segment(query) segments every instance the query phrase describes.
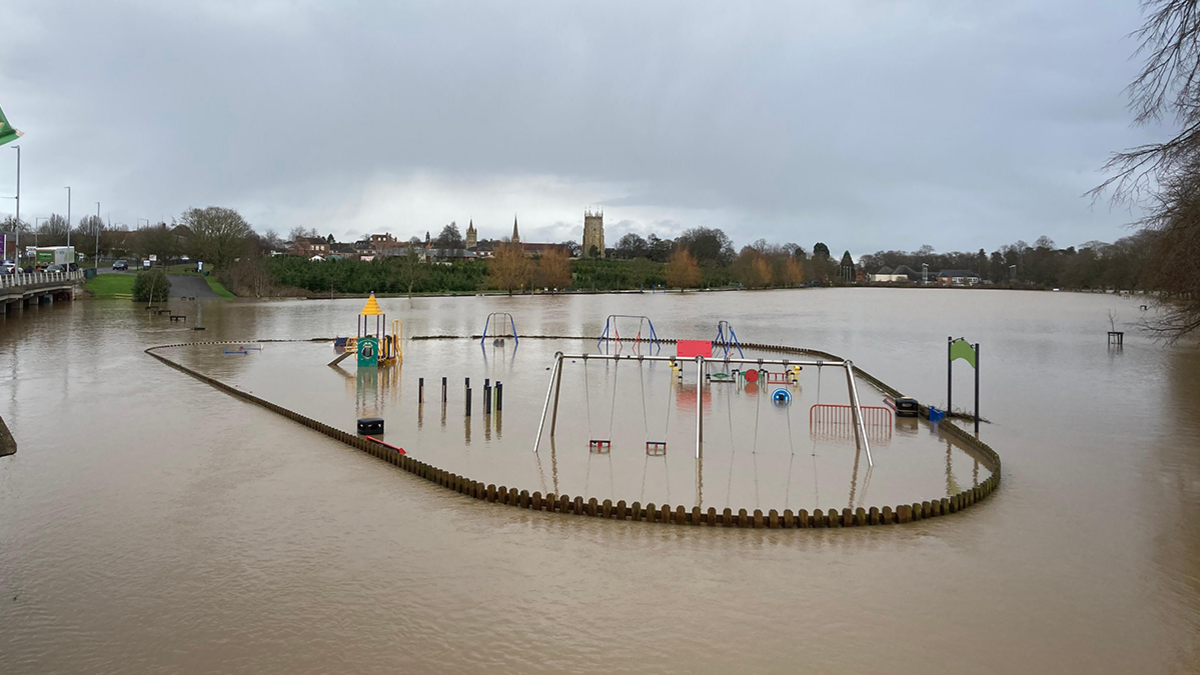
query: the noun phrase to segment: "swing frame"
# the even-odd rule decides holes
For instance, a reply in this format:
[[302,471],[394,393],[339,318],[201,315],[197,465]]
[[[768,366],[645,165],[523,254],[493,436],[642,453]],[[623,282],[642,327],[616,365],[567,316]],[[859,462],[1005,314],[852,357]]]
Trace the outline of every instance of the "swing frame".
[[[818,367],[818,374],[823,367],[837,367],[845,370],[855,425],[856,446],[865,450],[870,467],[873,463],[854,376],[855,368],[851,360],[835,361],[775,359],[751,359],[719,358],[707,359],[701,355],[694,358],[697,370],[696,457],[702,459],[703,437],[703,394],[708,363],[723,364],[755,365],[761,370],[764,365],[780,365],[786,368],[794,365]],[[594,359],[615,361],[661,361],[665,362],[678,361],[677,357],[671,356],[584,354],[567,355],[560,351],[555,354],[555,359],[534,445],[533,452],[538,453],[547,415],[551,417],[549,436],[555,435],[564,363],[566,359],[583,360],[586,368],[587,360]]]

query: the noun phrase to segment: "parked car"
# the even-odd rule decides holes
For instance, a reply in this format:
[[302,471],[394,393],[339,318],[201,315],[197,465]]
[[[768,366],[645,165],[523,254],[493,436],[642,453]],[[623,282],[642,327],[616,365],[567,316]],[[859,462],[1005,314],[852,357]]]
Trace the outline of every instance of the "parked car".
[[11,261],[6,260],[1,262],[0,263],[0,274],[12,274],[16,272],[16,265]]
[[116,260],[112,266],[112,271],[128,271],[128,264],[126,260]]
[[67,269],[62,265],[56,264],[47,266],[44,270],[46,272],[63,272]]

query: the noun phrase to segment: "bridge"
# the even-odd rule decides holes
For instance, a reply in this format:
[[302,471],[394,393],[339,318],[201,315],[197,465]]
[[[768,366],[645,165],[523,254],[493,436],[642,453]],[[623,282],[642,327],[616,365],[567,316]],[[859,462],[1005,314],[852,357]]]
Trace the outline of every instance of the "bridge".
[[0,274],[0,305],[3,309],[3,313],[10,315],[31,305],[52,304],[55,299],[66,300],[73,300],[76,292],[83,282],[85,276],[81,270],[65,272],[44,272]]

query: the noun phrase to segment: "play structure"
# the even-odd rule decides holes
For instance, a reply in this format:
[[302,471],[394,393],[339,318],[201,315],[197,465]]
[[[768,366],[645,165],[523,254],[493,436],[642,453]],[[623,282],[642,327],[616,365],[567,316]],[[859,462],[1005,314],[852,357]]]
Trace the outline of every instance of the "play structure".
[[727,321],[721,320],[718,324],[717,336],[712,342],[713,350],[722,349],[724,357],[729,357],[733,349],[737,349],[737,354],[739,358],[744,358],[744,354],[733,327]]
[[[622,362],[636,362],[640,376],[646,366],[656,361],[667,362],[672,368],[672,383],[684,355],[702,347],[689,342],[700,342],[711,351],[711,341],[679,341],[679,354],[672,356],[587,354],[565,355],[561,352],[556,353],[553,367],[533,450],[537,454],[548,414],[550,418],[549,436],[555,436],[564,363],[582,363],[586,408],[588,416],[589,448],[606,453],[610,448],[617,396],[616,376]],[[701,352],[693,357],[696,367],[696,415],[695,450],[697,459],[701,458],[703,448],[705,383],[716,381],[707,372],[710,365],[751,367],[735,371],[734,377],[747,381],[746,391],[756,393],[760,401],[764,396],[759,388],[748,386],[758,381],[760,373],[769,372],[765,366],[782,366],[777,372],[780,384],[787,386],[798,384],[799,369],[805,365],[818,367],[818,378],[823,367],[836,367],[845,369],[850,404],[842,407],[849,409],[851,429],[857,446],[865,451],[869,465],[873,465],[867,431],[866,417],[869,413],[874,424],[876,412],[866,412],[859,402],[852,361],[843,361],[707,358]],[[592,422],[588,362],[596,360],[613,362],[613,386],[607,436],[594,433]],[[660,454],[666,451],[666,427],[661,437],[651,437],[647,412],[643,412],[647,455]],[[770,395],[775,405],[790,406],[791,395],[785,388],[783,396],[777,391]],[[886,412],[890,430],[891,410],[884,408],[877,408]],[[643,411],[646,410],[643,378]],[[757,448],[757,427],[753,441]]]
[[[371,293],[365,306],[356,319],[356,337],[335,338],[334,349],[343,352],[327,365],[335,366],[352,355],[357,357],[358,368],[387,366],[402,362],[402,347],[403,329],[402,322],[398,319],[391,321],[391,333],[385,332],[388,325],[386,316],[376,299],[374,293]],[[372,318],[374,318],[374,331],[372,332]]]
[[[508,324],[511,329],[511,336],[515,344],[519,344],[518,336],[514,318],[510,313],[504,312],[493,312],[487,316],[480,342],[482,346],[487,339],[491,338],[493,346],[504,346],[505,338],[509,336],[504,325],[506,318]],[[489,336],[489,327],[491,327],[492,332]]]
[[[651,346],[661,346],[652,322],[649,317],[642,315],[609,315],[606,320],[605,326],[597,343],[597,347],[610,340],[621,343],[622,339],[620,332],[621,325],[626,326],[626,337],[639,343],[643,338],[643,334]],[[630,328],[635,321],[638,326],[630,337]]]

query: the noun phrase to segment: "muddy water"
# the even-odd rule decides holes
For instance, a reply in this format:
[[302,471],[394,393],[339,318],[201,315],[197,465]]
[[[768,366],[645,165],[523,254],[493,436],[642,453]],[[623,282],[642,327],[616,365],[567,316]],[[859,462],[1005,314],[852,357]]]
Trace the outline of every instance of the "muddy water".
[[[476,334],[489,311],[512,311],[528,333],[595,334],[609,313],[649,314],[662,334],[707,337],[718,319],[731,320],[742,340],[813,346],[849,356],[865,369],[926,401],[945,399],[945,336],[964,335],[981,343],[983,437],[1004,456],[1004,483],[991,499],[962,515],[899,527],[824,531],[726,531],[575,519],[486,505],[456,497],[173,371],[140,353],[145,346],[195,339],[197,334],[120,303],[77,303],[30,311],[0,327],[1,412],[22,446],[18,455],[0,460],[0,658],[1,672],[299,672],[493,669],[547,672],[914,672],[973,666],[988,672],[1195,672],[1200,664],[1200,351],[1186,347],[1164,348],[1129,333],[1120,353],[1104,346],[1108,309],[1127,322],[1138,319],[1137,301],[1074,294],[934,291],[828,290],[759,293],[492,299],[383,300],[387,312],[404,317],[407,334]],[[362,302],[208,303],[186,309],[207,327],[204,339],[305,338],[347,333]],[[970,404],[970,371],[961,367],[954,401]],[[230,376],[258,377],[251,364]]]

